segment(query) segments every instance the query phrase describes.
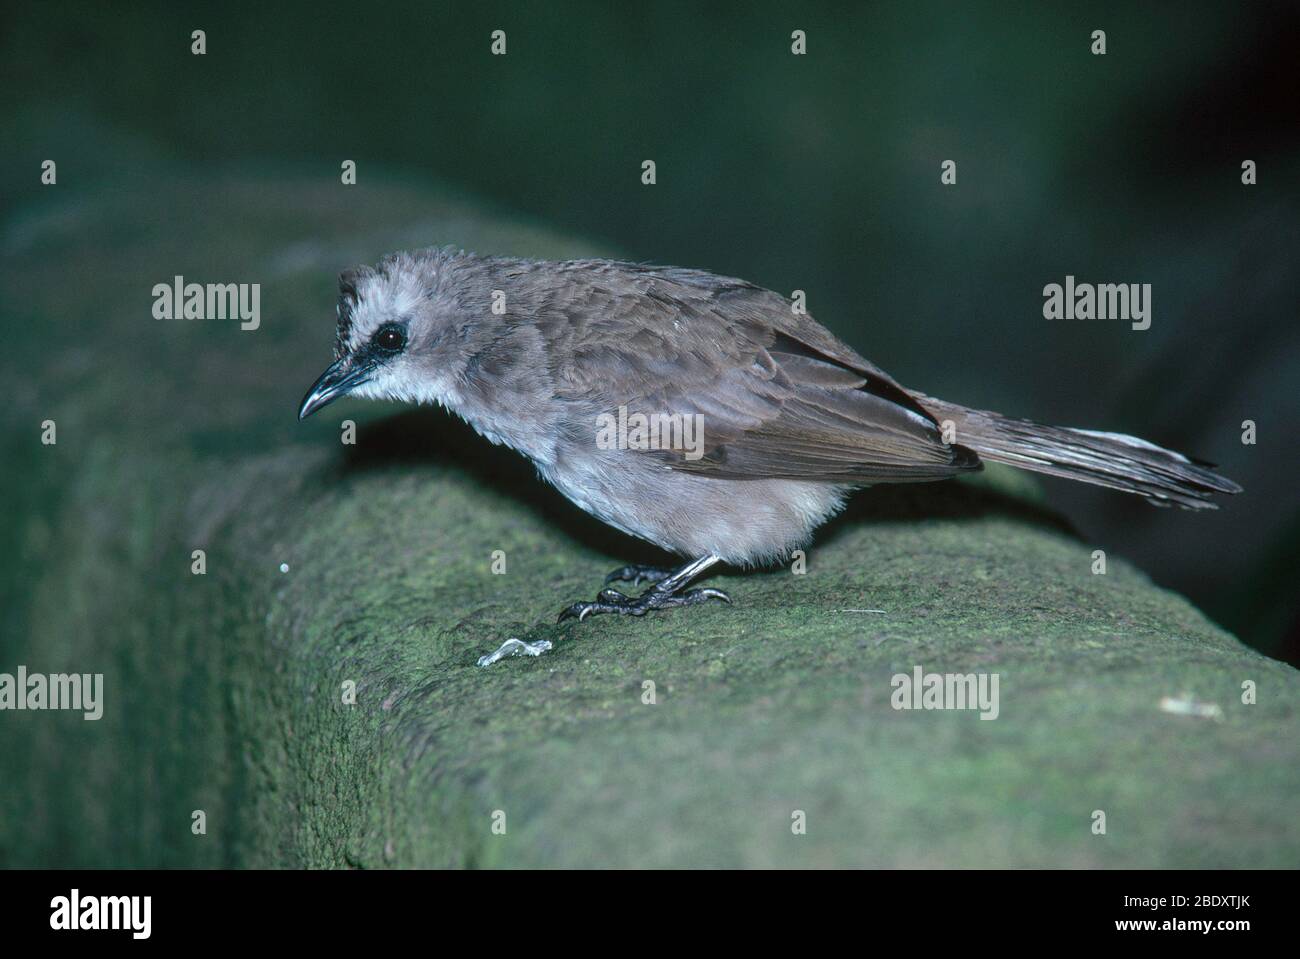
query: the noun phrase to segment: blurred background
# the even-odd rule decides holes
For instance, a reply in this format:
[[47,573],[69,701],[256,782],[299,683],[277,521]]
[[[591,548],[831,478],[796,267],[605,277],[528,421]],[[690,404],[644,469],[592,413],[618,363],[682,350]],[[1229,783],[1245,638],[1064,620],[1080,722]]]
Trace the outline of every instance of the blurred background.
[[[1293,431],[1300,413],[1300,325],[1296,321],[1300,240],[1299,6],[1293,3],[1050,4],[1030,3],[681,4],[398,2],[379,4],[9,4],[0,15],[5,149],[0,160],[0,201],[7,210],[41,202],[40,161],[58,155],[60,180],[112,190],[131,169],[183,168],[201,182],[231,168],[288,169],[336,182],[342,160],[356,160],[360,185],[375,175],[445,185],[507,215],[588,240],[604,254],[708,269],[786,292],[802,288],[815,317],[906,385],[958,402],[1051,423],[1127,432],[1216,462],[1247,490],[1213,515],[1156,510],[1133,498],[1046,479],[1046,495],[1090,544],[1131,560],[1264,653],[1300,663],[1300,501]],[[1083,281],[1152,284],[1152,328],[1135,333],[1122,321],[1044,321],[1042,288],[1071,274]],[[490,33],[506,30],[508,55],[489,55]],[[205,30],[208,55],[190,55],[192,30]],[[957,161],[957,185],[940,185],[942,161]],[[806,31],[807,55],[791,55],[791,31]],[[643,160],[657,162],[657,185],[640,184]],[[1241,184],[1242,161],[1256,161],[1258,185]],[[1258,444],[1242,445],[1242,421],[1257,423]],[[1106,31],[1106,56],[1089,52],[1095,29]]]

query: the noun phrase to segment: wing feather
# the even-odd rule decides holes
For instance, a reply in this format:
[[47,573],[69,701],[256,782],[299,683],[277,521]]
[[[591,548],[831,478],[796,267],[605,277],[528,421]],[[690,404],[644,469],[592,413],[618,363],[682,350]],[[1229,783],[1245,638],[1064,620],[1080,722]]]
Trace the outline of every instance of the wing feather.
[[[690,459],[684,450],[645,451],[669,468],[733,479],[781,478],[853,484],[939,479],[980,467],[977,455],[962,447],[943,444],[937,422],[905,389],[774,293],[749,284],[694,271],[608,263],[596,282],[560,286],[540,322],[551,324],[553,377],[561,397],[597,412],[613,413],[622,405],[628,414],[698,414],[703,431],[702,456]],[[590,272],[592,260],[573,264]]]

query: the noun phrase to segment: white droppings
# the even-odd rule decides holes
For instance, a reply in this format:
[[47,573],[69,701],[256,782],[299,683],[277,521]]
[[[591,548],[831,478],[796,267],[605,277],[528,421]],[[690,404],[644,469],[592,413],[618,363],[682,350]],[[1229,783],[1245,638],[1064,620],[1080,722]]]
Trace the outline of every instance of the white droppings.
[[491,654],[482,656],[476,661],[479,667],[489,666],[506,657],[524,655],[536,657],[552,649],[554,644],[549,640],[540,640],[535,643],[530,643],[514,638],[510,638]]
[[1173,714],[1220,720],[1224,718],[1223,709],[1216,703],[1197,702],[1189,693],[1185,692],[1176,697],[1168,696],[1162,697],[1159,703],[1159,707],[1162,711]]

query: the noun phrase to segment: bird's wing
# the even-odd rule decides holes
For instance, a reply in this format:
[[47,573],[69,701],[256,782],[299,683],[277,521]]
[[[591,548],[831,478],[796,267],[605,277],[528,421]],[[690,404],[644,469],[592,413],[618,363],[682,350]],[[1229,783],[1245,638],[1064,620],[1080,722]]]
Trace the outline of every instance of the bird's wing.
[[978,457],[965,448],[943,444],[937,422],[894,380],[849,349],[809,317],[794,314],[785,298],[749,284],[694,271],[653,269],[622,265],[627,272],[564,287],[537,318],[554,347],[549,360],[557,396],[588,412],[625,415],[696,416],[703,435],[700,447],[647,450],[669,468],[735,479],[783,478],[852,484],[939,479],[979,467]]

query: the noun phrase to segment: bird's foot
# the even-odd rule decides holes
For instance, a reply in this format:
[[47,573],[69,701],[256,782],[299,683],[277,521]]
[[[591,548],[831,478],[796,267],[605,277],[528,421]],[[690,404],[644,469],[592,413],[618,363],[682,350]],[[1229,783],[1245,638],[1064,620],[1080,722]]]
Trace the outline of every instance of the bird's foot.
[[651,611],[699,604],[715,599],[731,604],[731,599],[724,591],[711,588],[698,588],[679,593],[667,592],[654,587],[637,597],[630,597],[614,589],[601,590],[595,602],[576,602],[559,613],[558,623],[568,619],[584,620],[588,615],[604,613],[639,616]]
[[642,583],[655,584],[671,576],[675,570],[634,564],[621,567],[610,572],[604,579],[605,586],[617,581],[628,582],[634,587]]

